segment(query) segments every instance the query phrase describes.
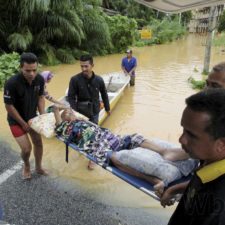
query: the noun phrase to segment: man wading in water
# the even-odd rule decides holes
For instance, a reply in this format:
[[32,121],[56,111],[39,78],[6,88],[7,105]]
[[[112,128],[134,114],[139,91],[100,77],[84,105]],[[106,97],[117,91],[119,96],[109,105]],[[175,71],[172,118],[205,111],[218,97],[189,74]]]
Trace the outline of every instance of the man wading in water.
[[[38,60],[36,56],[32,53],[22,53],[20,60],[20,72],[9,79],[6,83],[4,89],[4,101],[6,109],[8,113],[8,122],[12,133],[16,141],[21,149],[21,156],[24,163],[23,173],[22,175],[24,179],[30,179],[31,177],[30,163],[29,160],[32,148],[31,141],[34,147],[35,167],[37,173],[43,175],[47,175],[46,171],[43,169],[42,164],[43,146],[41,136],[32,129],[30,127],[27,122],[30,119],[36,116],[37,108],[40,114],[44,114],[44,107],[45,103],[44,96],[44,80],[37,72]],[[30,142],[29,135],[31,139]]]

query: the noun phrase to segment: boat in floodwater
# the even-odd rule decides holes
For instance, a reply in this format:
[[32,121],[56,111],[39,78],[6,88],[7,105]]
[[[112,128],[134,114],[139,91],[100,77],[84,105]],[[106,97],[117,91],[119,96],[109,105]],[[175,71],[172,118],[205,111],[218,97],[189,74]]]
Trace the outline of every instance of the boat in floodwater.
[[[112,111],[123,94],[125,89],[128,85],[130,80],[130,77],[125,75],[124,73],[114,72],[115,73],[111,73],[103,75],[102,77],[104,81],[107,91],[109,99],[110,107],[111,111]],[[100,100],[100,110],[101,108],[99,115],[99,125],[101,125],[108,115],[104,108],[103,102],[102,101],[101,96],[99,96]],[[59,101],[67,105],[69,105],[68,98],[67,100],[67,95],[68,89],[67,89],[64,96],[59,99]]]

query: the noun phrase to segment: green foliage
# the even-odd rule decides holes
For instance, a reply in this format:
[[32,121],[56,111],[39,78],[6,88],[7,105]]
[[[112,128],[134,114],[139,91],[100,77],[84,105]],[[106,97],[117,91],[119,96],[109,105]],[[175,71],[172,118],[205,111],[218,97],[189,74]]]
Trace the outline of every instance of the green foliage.
[[87,8],[83,11],[82,16],[82,18],[85,36],[86,38],[83,40],[82,45],[84,50],[89,52],[94,55],[98,54],[102,55],[106,54],[108,49],[111,49],[111,40],[109,28],[105,18],[101,13],[100,11]]
[[[43,64],[54,65],[61,62],[70,63],[79,58],[82,52],[88,52],[94,55],[101,55],[124,51],[127,47],[132,45],[140,38],[136,28],[149,25],[153,30],[153,38],[146,42],[139,41],[135,44],[139,46],[168,42],[175,39],[183,34],[183,30],[174,21],[173,23],[167,19],[160,21],[166,15],[137,3],[133,0],[127,0],[125,1],[117,0],[25,0],[15,1],[17,0],[10,0],[6,1],[0,0],[0,53],[15,51],[21,53],[25,51],[31,51],[37,54]],[[108,8],[118,11],[121,15],[109,17],[101,10],[102,5]]]
[[[126,16],[130,18],[134,18],[137,22],[139,28],[140,28],[147,25],[150,21],[152,18],[156,18],[159,14],[156,10],[152,9],[149,8],[138,3],[133,0],[128,0],[124,1],[118,0],[106,0],[108,1],[103,1],[105,6],[108,6],[108,8],[112,9],[119,12],[121,15]],[[162,13],[160,14],[164,15],[166,14]]]
[[218,28],[218,32],[220,32],[225,31],[225,10],[221,16],[220,16]]
[[73,56],[75,59],[79,59],[81,55],[88,54],[88,52],[86,51],[75,48],[74,48],[70,50],[72,51],[71,52]]
[[183,12],[181,15],[181,21],[183,25],[187,25],[190,21],[192,18],[192,11],[186,11],[188,12]]
[[10,35],[9,34],[8,40],[7,38],[9,44],[8,45],[10,49],[14,50],[18,50],[25,51],[29,46],[32,43],[33,37],[28,27],[25,27],[22,31],[21,33],[14,33]]
[[55,52],[55,48],[52,46],[48,44],[42,44],[44,45],[40,45],[41,53],[40,57],[39,58],[42,63],[43,61],[45,65],[55,65],[60,63],[60,62],[57,58]]
[[193,71],[197,73],[198,72],[199,72],[198,68],[196,67],[194,67]]
[[58,49],[79,46],[84,38],[83,25],[82,21],[78,15],[83,6],[80,0],[32,0],[34,1],[25,0],[17,1],[13,0],[9,0],[0,5],[0,33],[4,34],[0,39],[0,47],[6,51],[13,50],[20,52],[27,51],[32,51],[38,54],[41,59],[50,60],[50,62],[43,62],[47,64],[52,64],[56,62],[58,57],[68,60],[68,57],[61,57],[56,51],[49,48],[46,51],[42,46],[50,46]]
[[72,54],[72,51],[67,49],[57,49],[56,51],[56,55],[59,60],[64,63],[74,63],[75,60]]
[[209,72],[204,70],[203,70],[201,74],[205,76],[209,75]]
[[205,80],[196,80],[192,77],[191,76],[188,80],[188,81],[192,86],[193,90],[194,89],[202,90],[205,86],[206,84]]
[[171,20],[167,18],[168,19],[164,19],[161,21],[156,19],[152,19],[148,27],[146,27],[152,31],[152,38],[149,40],[140,40],[140,36],[139,39],[135,44],[137,46],[150,45],[157,44],[161,44],[173,41],[183,36],[186,32],[186,31],[185,27],[180,24],[179,23],[176,18],[173,20]]
[[92,5],[94,7],[102,6],[102,0],[85,0],[85,4]]
[[14,52],[10,54],[4,54],[0,56],[0,88],[2,88],[3,87],[5,82],[9,77],[13,75],[17,72],[18,72],[19,68],[19,54]]
[[110,32],[113,48],[113,52],[121,52],[127,49],[127,47],[133,44],[134,43],[137,31],[137,25],[136,21],[125,16],[117,15],[116,16],[110,17],[106,17]]
[[215,36],[215,37],[213,41],[214,46],[219,47],[225,47],[225,32],[223,32],[219,34]]
[[173,41],[185,34],[186,30],[182,25],[181,26],[177,20],[173,20],[173,21],[166,19],[161,20],[163,21],[156,20],[152,20],[149,26],[152,31],[153,37],[153,43],[158,44],[162,44],[164,43]]
[[135,42],[135,46],[138,47],[142,47],[148,45],[147,42],[148,41],[141,41],[139,40]]

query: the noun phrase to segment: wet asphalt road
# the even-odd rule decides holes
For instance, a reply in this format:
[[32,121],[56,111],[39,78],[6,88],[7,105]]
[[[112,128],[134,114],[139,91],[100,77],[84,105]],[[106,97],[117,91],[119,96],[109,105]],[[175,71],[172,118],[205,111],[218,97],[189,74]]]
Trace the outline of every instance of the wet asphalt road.
[[[79,189],[71,191],[67,186],[66,181],[61,178],[49,176],[40,176],[36,174],[32,174],[32,181],[25,181],[21,179],[21,168],[13,175],[0,185],[0,220],[6,221],[8,224],[25,225],[98,225],[166,225],[169,219],[169,215],[164,216],[158,215],[153,211],[149,214],[149,210],[121,207],[117,207],[108,205],[104,205],[87,196]],[[17,163],[20,159],[19,155],[10,149],[8,145],[0,141],[0,175]]]

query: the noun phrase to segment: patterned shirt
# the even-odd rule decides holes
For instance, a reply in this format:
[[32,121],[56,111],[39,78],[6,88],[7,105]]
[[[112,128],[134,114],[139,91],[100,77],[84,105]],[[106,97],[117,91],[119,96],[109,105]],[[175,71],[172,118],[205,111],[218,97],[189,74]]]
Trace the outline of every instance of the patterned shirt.
[[118,151],[122,149],[130,149],[139,146],[145,139],[140,135],[135,134],[133,135],[129,135],[122,137],[118,135],[114,135],[110,130],[91,124],[85,121],[76,120],[71,122],[65,121],[58,125],[55,130],[57,135],[63,137],[64,139],[68,139],[73,131],[73,136],[71,142],[75,144],[80,149],[86,152],[90,155],[94,157],[99,161],[105,161],[109,151]]

